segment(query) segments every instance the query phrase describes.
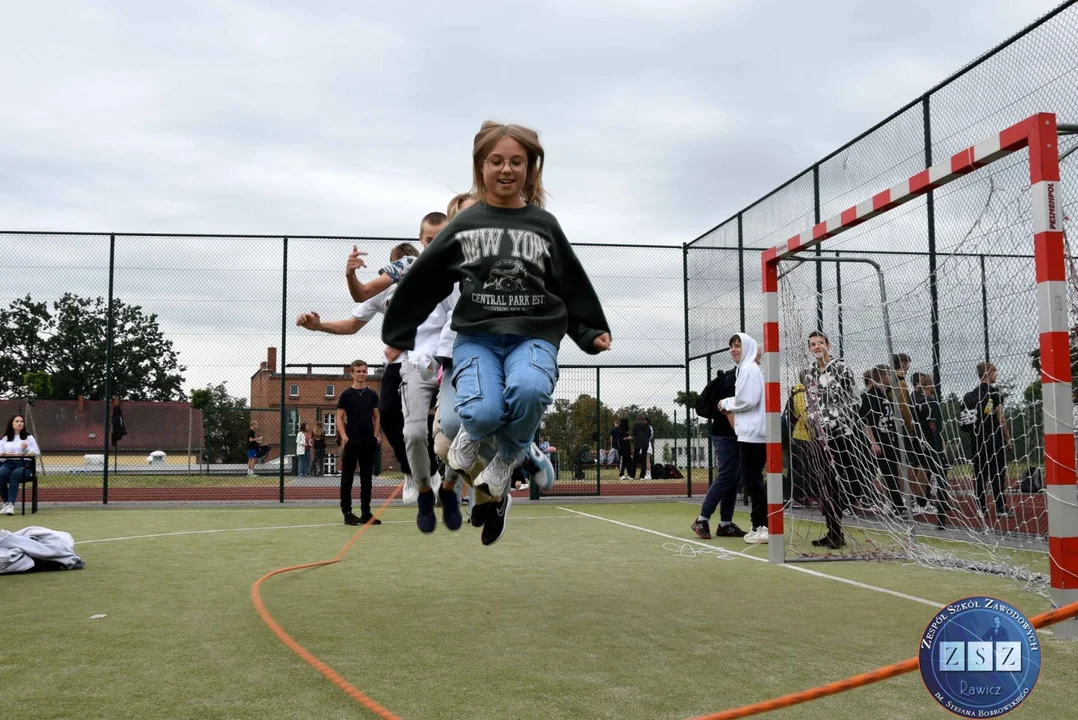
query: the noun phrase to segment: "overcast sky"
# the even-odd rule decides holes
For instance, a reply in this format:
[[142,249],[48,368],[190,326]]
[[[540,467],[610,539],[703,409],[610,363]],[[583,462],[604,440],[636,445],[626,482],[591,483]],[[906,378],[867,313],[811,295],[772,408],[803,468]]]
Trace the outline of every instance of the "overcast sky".
[[468,186],[471,138],[484,118],[528,124],[540,130],[547,152],[551,206],[574,241],[680,243],[692,238],[884,116],[1054,6],[1053,0],[913,0],[908,2],[719,0],[579,0],[522,4],[403,2],[349,2],[102,2],[91,4],[16,3],[5,9],[0,56],[5,102],[0,118],[0,225],[8,229],[325,234],[412,236],[418,218]]
[[[6,8],[0,35],[0,75],[5,94],[0,123],[0,229],[396,236],[415,236],[419,218],[469,187],[471,139],[485,118],[534,126],[546,147],[549,206],[574,242],[680,244],[695,237],[880,119],[1055,6],[1053,0],[914,0],[903,2],[720,0],[576,0],[523,4],[403,2],[120,2],[85,4],[16,3]],[[279,331],[278,289],[257,279],[280,265],[275,244],[216,246],[147,241],[117,254],[128,275],[116,287],[160,316],[192,367],[193,386],[227,375],[233,389],[245,395],[245,381]],[[634,325],[639,353],[609,360],[681,362],[680,296],[678,254],[633,258],[639,270],[611,272],[610,261],[596,254],[592,270],[619,299],[606,298],[623,328]],[[27,248],[28,265],[69,268],[61,283],[46,273],[23,273],[1,293],[6,299],[52,286],[104,295],[100,266],[108,264],[100,243]],[[330,303],[336,313],[347,311],[340,274],[343,248],[314,243],[296,260],[311,277],[303,301]],[[290,361],[347,361],[356,345],[299,334]],[[647,307],[651,272],[665,278],[655,297],[662,320],[635,318],[632,306]],[[255,288],[235,302],[243,321],[213,291],[245,284]],[[172,268],[204,273],[181,289]],[[329,283],[313,281],[322,268]]]

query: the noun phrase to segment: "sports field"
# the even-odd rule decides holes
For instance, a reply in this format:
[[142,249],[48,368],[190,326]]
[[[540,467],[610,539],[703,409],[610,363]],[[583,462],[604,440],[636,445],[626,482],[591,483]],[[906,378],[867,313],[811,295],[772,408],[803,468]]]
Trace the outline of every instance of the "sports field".
[[[414,525],[414,508],[391,507],[337,564],[274,576],[261,587],[265,605],[287,632],[350,683],[401,718],[691,718],[836,680],[912,657],[935,606],[969,595],[988,594],[1012,601],[1029,615],[1048,609],[1046,600],[1022,593],[1003,579],[889,563],[823,563],[777,566],[762,562],[767,550],[732,539],[697,541],[688,527],[697,510],[687,502],[587,503],[548,500],[514,505],[503,540],[485,549],[471,526],[421,537]],[[280,643],[254,612],[250,585],[273,568],[331,559],[355,533],[331,506],[212,509],[46,509],[35,516],[0,517],[4,530],[39,524],[73,533],[85,570],[10,576],[0,579],[5,619],[2,659],[5,716],[17,718],[352,718],[373,716]],[[947,718],[913,674],[767,715],[776,718]],[[1078,704],[1078,646],[1043,634],[1043,669],[1038,686],[1012,717],[1069,718]],[[721,547],[741,555],[707,552]]]

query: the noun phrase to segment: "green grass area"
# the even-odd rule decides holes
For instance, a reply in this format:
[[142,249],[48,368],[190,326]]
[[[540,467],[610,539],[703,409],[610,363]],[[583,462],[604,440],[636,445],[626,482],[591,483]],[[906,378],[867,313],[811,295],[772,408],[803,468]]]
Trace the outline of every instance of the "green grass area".
[[[741,557],[679,556],[670,549],[678,541],[568,512],[560,506],[689,540],[694,508],[682,503],[571,505],[554,501],[513,507],[502,542],[485,549],[473,527],[421,536],[414,526],[414,508],[391,508],[340,564],[273,577],[263,587],[263,599],[279,623],[310,651],[402,718],[689,718],[832,681],[911,657],[933,608],[908,600]],[[353,533],[332,509],[282,507],[267,509],[43,509],[32,522],[73,533],[85,570],[3,577],[5,632],[0,670],[6,678],[3,705],[12,718],[357,718],[374,717],[281,645],[253,612],[249,586],[269,569],[331,558]],[[992,594],[1013,602],[1031,615],[1048,604],[996,578],[935,571],[891,563],[815,563],[810,569],[944,603],[967,595]],[[766,716],[779,719],[941,718],[949,716],[929,698],[917,673]],[[1012,717],[1071,717],[1078,702],[1078,645],[1044,637],[1044,667],[1037,689]],[[706,543],[763,557],[767,551],[735,539]],[[90,540],[239,528],[259,529],[96,542]],[[30,521],[0,515],[0,528],[15,529]]]

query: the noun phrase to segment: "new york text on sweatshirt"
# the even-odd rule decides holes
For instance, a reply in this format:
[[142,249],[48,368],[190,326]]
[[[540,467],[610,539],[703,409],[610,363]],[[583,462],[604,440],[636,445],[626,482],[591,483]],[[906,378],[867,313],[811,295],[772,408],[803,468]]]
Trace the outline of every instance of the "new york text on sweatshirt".
[[393,347],[409,350],[414,346],[416,328],[459,281],[461,294],[453,313],[452,329],[459,332],[525,336],[546,340],[557,346],[567,333],[583,351],[594,354],[593,341],[610,330],[593,287],[553,214],[531,204],[519,209],[494,207],[481,203],[457,215],[419,257],[401,281],[383,322],[382,341]]

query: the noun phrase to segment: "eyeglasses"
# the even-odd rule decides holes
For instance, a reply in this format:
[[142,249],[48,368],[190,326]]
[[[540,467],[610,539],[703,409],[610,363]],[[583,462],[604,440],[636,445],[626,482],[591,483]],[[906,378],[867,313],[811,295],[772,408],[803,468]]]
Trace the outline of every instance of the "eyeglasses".
[[527,159],[523,157],[517,156],[507,160],[499,157],[487,158],[485,162],[491,170],[498,171],[502,170],[507,163],[513,171],[523,171],[527,166]]

